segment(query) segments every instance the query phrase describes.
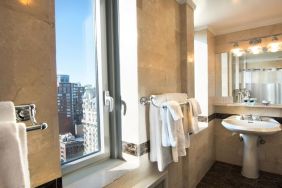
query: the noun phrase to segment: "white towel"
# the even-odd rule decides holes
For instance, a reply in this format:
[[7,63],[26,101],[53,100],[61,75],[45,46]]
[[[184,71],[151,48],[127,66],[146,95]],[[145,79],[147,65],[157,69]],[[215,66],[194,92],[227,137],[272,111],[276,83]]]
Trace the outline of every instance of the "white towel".
[[161,114],[162,126],[162,146],[166,147],[173,146],[171,147],[176,147],[176,127],[182,119],[183,118],[183,114],[180,106],[178,102],[174,101],[167,101],[169,102],[164,102],[161,106],[160,110]]
[[[150,160],[153,162],[157,161],[159,171],[163,171],[166,167],[168,164],[172,162],[172,159],[171,148],[162,146],[162,123],[160,115],[160,108],[156,107],[152,104],[150,106],[150,156]],[[177,93],[167,93],[169,94],[157,95],[156,95],[154,99],[154,103],[160,107],[162,103],[170,100],[174,100],[180,103],[186,102],[187,98],[187,94]]]
[[[1,155],[0,160],[0,187],[11,188],[30,188],[30,179],[28,167],[27,144],[27,140],[26,129],[25,124],[21,123],[15,123],[15,119],[8,121],[10,117],[12,117],[13,110],[8,108],[14,108],[13,104],[7,107],[6,103],[1,102],[0,104],[1,108],[0,115],[0,151]],[[3,111],[4,107],[1,105],[5,105],[8,109]],[[9,117],[3,117],[7,115]]]
[[[166,107],[161,109],[162,127],[162,140],[163,146],[167,147],[170,146],[172,147],[172,157],[174,162],[178,162],[178,157],[182,156],[186,156],[186,148],[188,147],[185,134],[184,131],[182,119],[183,119],[183,114],[179,103],[175,101],[170,101],[163,103],[162,107]],[[189,133],[187,133],[188,137],[189,140]]]
[[162,147],[161,138],[161,127],[162,125],[160,117],[160,109],[151,104],[150,107],[150,160],[153,162],[157,162],[158,169],[159,171],[163,171],[167,166],[168,164],[172,162],[172,159],[171,152],[170,148],[164,147]]
[[198,115],[202,113],[201,110],[200,106],[196,99],[192,98],[188,99],[189,106],[189,110],[192,114],[191,119],[191,125],[189,125],[192,132],[195,134],[199,132],[198,119]]
[[6,102],[0,102],[0,121],[6,122],[9,121],[7,122],[12,122],[16,123],[16,118],[15,107],[13,103],[14,102],[8,101],[4,101]]
[[192,98],[188,99],[189,106],[191,107],[192,113],[194,117],[195,117],[202,113],[201,110],[200,106],[198,102],[195,98]]

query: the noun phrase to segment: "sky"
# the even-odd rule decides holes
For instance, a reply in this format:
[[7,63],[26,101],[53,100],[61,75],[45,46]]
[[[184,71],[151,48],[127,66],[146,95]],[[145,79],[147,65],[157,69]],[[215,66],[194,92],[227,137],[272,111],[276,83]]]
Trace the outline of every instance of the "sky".
[[95,27],[93,15],[94,15],[94,11],[92,0],[55,0],[56,32],[56,52],[57,74],[65,74],[70,75],[70,82],[80,83],[83,85],[89,84],[94,85],[95,81]]

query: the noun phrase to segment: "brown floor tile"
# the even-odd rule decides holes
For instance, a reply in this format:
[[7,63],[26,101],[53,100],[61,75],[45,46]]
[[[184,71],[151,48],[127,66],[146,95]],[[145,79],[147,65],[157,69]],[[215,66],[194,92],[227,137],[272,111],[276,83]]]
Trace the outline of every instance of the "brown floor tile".
[[240,166],[232,165],[225,163],[219,162],[215,162],[215,163],[197,186],[197,188],[282,188],[282,176],[280,175],[270,173],[261,171],[260,173],[260,177],[257,179],[250,179],[246,178],[241,175],[241,168]]

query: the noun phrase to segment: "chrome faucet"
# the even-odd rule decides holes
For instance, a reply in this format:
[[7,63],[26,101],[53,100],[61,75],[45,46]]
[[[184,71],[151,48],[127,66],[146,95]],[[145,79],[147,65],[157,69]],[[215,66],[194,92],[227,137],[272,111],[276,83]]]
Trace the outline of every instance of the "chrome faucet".
[[241,120],[253,120],[252,115],[253,114],[245,115],[247,114],[242,114],[240,117]]
[[241,103],[244,97],[243,96],[243,92],[242,91],[238,91],[237,96],[237,102]]
[[257,115],[251,115],[253,114],[245,115],[247,114],[243,114],[241,115],[240,116],[241,121],[242,120],[257,121],[262,121],[262,120],[261,116]]
[[242,100],[246,98],[249,99],[251,95],[251,94],[249,90],[247,89],[235,89],[234,91],[236,98],[236,102],[241,103],[244,101]]

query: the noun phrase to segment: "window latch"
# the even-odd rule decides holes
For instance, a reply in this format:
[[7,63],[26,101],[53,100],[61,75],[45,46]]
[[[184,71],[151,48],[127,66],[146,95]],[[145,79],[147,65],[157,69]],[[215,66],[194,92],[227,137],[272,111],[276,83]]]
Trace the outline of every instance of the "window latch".
[[104,105],[108,107],[108,111],[111,112],[114,110],[114,101],[113,97],[110,96],[109,91],[104,91]]
[[127,110],[127,105],[125,101],[123,100],[121,100],[121,105],[123,108],[123,114],[125,117]]

